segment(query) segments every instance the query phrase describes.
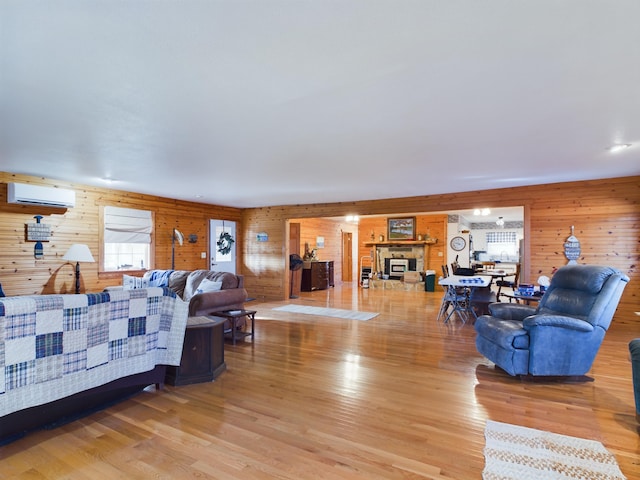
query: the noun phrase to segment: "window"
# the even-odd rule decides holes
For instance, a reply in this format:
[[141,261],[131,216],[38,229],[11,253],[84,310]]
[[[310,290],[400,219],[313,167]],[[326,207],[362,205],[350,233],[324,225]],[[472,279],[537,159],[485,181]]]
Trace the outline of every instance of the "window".
[[518,257],[518,241],[516,232],[512,231],[495,231],[495,232],[486,232],[487,248],[487,253],[490,258],[503,261],[517,261]]
[[141,270],[150,268],[151,235],[153,231],[153,221],[152,212],[143,210],[106,206],[104,210],[103,217],[104,221],[103,244],[103,271]]

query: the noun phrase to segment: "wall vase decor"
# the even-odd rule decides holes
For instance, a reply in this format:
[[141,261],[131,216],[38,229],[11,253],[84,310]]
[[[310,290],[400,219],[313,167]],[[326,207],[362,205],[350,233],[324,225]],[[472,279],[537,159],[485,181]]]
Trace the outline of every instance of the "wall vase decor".
[[571,234],[566,240],[564,244],[564,251],[565,257],[569,260],[567,264],[576,264],[581,252],[580,242],[574,235],[574,227],[572,224],[571,229]]

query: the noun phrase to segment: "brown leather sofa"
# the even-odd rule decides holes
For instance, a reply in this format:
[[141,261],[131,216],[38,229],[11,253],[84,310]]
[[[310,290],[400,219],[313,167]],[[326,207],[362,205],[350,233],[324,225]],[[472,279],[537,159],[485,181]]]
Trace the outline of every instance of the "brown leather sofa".
[[[209,315],[217,311],[244,309],[244,303],[247,298],[247,293],[244,287],[244,276],[225,272],[220,272],[205,270],[186,271],[182,270],[150,270],[144,274],[143,278],[149,281],[149,286],[167,286],[179,296],[182,300],[189,303],[189,316]],[[222,282],[220,290],[198,293],[198,289],[204,279],[216,282]]]

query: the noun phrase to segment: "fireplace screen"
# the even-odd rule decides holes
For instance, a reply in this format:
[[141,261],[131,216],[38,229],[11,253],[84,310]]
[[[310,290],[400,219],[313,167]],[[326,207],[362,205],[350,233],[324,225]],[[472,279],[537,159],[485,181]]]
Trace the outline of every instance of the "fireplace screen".
[[386,258],[385,261],[385,274],[389,275],[389,279],[402,279],[405,271],[416,271],[416,259],[410,258]]

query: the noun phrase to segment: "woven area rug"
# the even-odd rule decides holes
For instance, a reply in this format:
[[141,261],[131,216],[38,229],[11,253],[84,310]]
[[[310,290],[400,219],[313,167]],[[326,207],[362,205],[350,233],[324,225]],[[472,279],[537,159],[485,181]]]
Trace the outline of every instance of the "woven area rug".
[[325,308],[290,304],[280,307],[273,308],[273,310],[290,312],[313,315],[334,317],[338,318],[354,320],[366,321],[379,315],[379,313],[367,312],[363,312],[351,310],[331,308]]
[[606,450],[600,442],[562,435],[488,420],[485,429],[486,446],[484,450],[485,458],[485,468],[482,475],[483,480],[562,479],[579,479],[622,480],[626,478],[620,470],[614,456]]

